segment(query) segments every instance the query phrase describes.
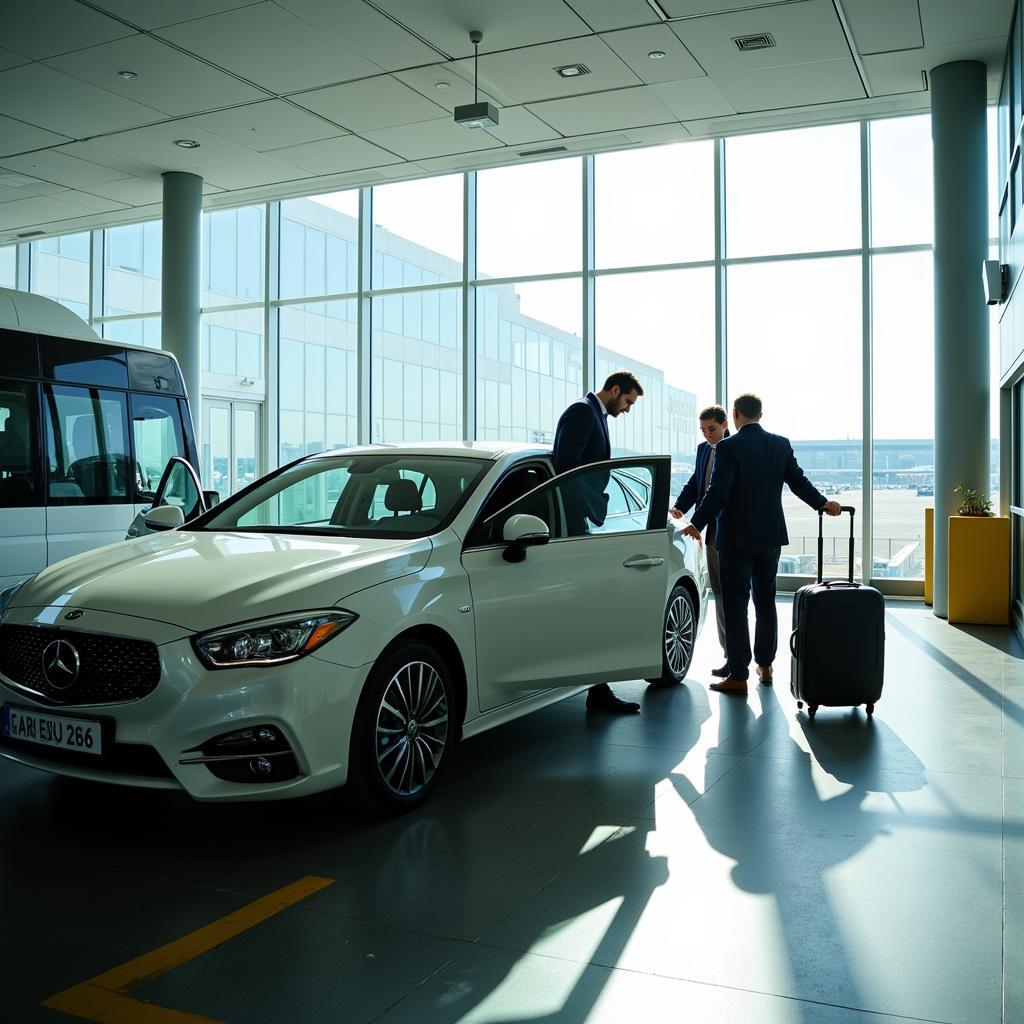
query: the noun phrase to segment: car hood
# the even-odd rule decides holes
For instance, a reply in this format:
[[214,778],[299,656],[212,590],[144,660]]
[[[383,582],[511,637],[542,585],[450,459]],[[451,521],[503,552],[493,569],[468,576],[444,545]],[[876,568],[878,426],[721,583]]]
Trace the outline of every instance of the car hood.
[[394,540],[232,532],[174,531],[107,546],[66,560],[45,569],[17,592],[8,607],[53,607],[90,609],[152,619],[197,631],[269,615],[331,607],[350,594],[387,580],[417,572],[425,566],[433,546],[428,539]]

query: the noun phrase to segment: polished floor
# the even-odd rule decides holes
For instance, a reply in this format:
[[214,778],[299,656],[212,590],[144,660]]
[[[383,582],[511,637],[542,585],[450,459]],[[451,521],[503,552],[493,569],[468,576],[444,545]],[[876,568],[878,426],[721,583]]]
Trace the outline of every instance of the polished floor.
[[[643,714],[626,720],[585,714],[582,695],[462,745],[452,774],[424,810],[396,821],[367,822],[324,797],[290,804],[207,806],[176,795],[68,783],[0,761],[0,1018],[13,1023],[75,1019],[42,1003],[71,988],[78,1017],[115,1021],[330,1022],[624,1024],[890,1024],[904,1020],[987,1024],[1024,1022],[1024,652],[1008,630],[951,628],[920,605],[891,603],[887,617],[887,684],[873,722],[862,711],[822,710],[813,723],[797,712],[784,678],[771,690],[754,686],[747,700],[707,692],[708,670],[716,661],[713,628],[703,634],[688,684],[670,691],[648,691],[639,682],[616,689],[643,702]],[[250,926],[235,913],[309,875],[322,879],[317,890]],[[113,1009],[82,984],[152,951],[166,950],[118,981],[134,1002]]]

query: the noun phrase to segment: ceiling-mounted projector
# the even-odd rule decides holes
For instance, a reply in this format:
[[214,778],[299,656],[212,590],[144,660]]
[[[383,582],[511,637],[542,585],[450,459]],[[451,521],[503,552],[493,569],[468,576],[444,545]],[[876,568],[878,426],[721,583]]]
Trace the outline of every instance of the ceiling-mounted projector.
[[474,103],[456,106],[454,110],[454,119],[457,124],[471,128],[480,128],[498,125],[499,119],[499,112],[497,107],[489,102],[478,100],[478,48],[483,36],[479,30],[472,30],[469,35],[474,47]]

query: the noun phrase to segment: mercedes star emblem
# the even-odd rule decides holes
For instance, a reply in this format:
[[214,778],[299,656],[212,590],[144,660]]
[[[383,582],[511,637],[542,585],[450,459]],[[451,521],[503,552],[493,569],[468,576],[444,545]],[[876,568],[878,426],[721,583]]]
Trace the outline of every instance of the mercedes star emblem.
[[79,655],[75,647],[67,640],[60,639],[50,643],[44,650],[42,656],[43,673],[48,683],[56,689],[63,690],[69,689],[77,680],[80,669]]

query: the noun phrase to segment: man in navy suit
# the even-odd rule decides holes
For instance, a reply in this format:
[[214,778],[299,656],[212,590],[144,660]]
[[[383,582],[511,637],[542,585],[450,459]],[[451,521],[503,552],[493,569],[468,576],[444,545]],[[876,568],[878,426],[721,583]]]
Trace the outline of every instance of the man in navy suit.
[[755,394],[743,394],[734,401],[733,420],[738,432],[716,446],[716,464],[706,493],[683,532],[700,541],[700,531],[717,516],[716,538],[723,591],[729,677],[710,686],[720,692],[746,695],[751,655],[747,610],[752,591],[756,618],[754,651],[758,675],[764,686],[772,683],[772,665],[777,647],[776,577],[781,548],[789,542],[781,499],[783,484],[815,510],[822,509],[830,516],[840,515],[840,503],[828,500],[809,482],[797,463],[789,439],[766,432],[760,425],[762,402]]
[[[561,474],[585,465],[611,459],[611,447],[606,417],[626,414],[645,391],[633,373],[626,371],[619,371],[609,375],[599,393],[589,393],[569,406],[560,417],[556,429],[552,455],[555,472]],[[604,523],[608,498],[601,480],[590,474],[575,492],[567,492],[567,531],[570,536],[587,534],[589,521],[598,527]],[[638,703],[623,700],[615,695],[608,684],[597,684],[589,689],[586,709],[635,714],[641,709]]]
[[[716,447],[723,438],[730,436],[725,409],[720,405],[713,405],[702,410],[699,416],[700,431],[706,440],[697,447],[694,471],[668,513],[675,519],[679,519],[702,500],[708,488],[714,467]],[[718,553],[715,541],[716,520],[712,518],[707,525],[704,541],[710,586],[714,595],[718,636],[725,662],[721,667],[712,670],[712,674],[721,678],[729,677],[726,642],[724,611]]]

